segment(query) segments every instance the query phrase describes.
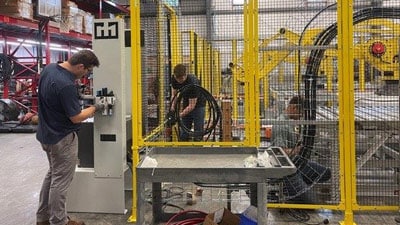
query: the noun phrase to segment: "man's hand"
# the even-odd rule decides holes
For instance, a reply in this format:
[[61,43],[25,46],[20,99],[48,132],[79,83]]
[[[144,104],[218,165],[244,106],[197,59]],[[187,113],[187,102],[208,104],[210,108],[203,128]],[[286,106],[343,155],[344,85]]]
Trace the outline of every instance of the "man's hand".
[[167,126],[171,127],[172,126],[177,122],[177,117],[176,119],[175,112],[173,111],[169,111],[167,114]]
[[301,147],[302,146],[298,145],[293,148],[285,148],[283,149],[288,156],[291,157],[298,155],[300,153]]
[[293,148],[292,151],[293,155],[299,155],[300,151],[301,151],[301,147],[303,146],[300,145],[295,145],[297,146]]
[[99,101],[94,104],[96,111],[101,111],[105,109],[105,101],[104,99],[100,99]]

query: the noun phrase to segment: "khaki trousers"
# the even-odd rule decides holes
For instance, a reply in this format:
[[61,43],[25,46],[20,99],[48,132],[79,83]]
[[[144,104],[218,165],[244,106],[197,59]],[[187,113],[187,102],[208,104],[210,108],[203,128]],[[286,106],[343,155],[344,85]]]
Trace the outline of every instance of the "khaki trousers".
[[50,145],[42,144],[42,148],[46,152],[49,163],[49,169],[44,179],[40,193],[39,201],[39,205],[37,213],[37,222],[49,221],[51,225],[64,225],[68,223],[66,208],[66,204],[67,192],[73,178],[78,158],[78,137],[76,133],[72,132],[66,136],[56,144]]

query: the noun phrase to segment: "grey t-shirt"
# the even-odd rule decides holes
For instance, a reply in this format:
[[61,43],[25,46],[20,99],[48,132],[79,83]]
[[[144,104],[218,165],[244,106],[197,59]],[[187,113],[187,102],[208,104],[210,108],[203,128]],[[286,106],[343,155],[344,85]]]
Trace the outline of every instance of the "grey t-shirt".
[[[271,144],[274,146],[278,146],[284,148],[294,148],[300,140],[300,126],[295,126],[287,124],[283,124],[281,125],[275,125],[272,127],[271,138]],[[290,120],[285,114],[281,114],[278,118],[278,120]]]

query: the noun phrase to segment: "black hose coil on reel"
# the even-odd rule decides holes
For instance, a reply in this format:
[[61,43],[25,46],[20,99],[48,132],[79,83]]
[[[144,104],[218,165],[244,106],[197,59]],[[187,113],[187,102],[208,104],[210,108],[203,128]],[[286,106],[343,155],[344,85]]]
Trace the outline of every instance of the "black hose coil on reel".
[[222,114],[218,103],[209,91],[202,87],[198,85],[191,84],[185,86],[178,90],[176,94],[173,98],[171,102],[175,102],[175,111],[168,113],[167,118],[173,122],[178,124],[179,128],[188,133],[190,137],[200,136],[201,135],[196,133],[189,128],[184,125],[178,113],[181,111],[181,102],[185,93],[194,89],[201,95],[205,98],[206,102],[206,108],[209,111],[204,114],[209,117],[205,118],[206,124],[202,136],[207,136],[207,140],[216,128],[221,119]]
[[[305,86],[305,99],[304,103],[305,115],[305,120],[316,120],[316,113],[317,83],[318,71],[326,49],[318,49],[312,50],[309,56],[310,60],[306,67],[305,75],[303,75],[303,79]],[[396,19],[400,18],[400,8],[371,7],[369,8],[365,8],[358,11],[353,14],[353,25],[372,19]],[[304,159],[309,159],[310,157],[313,146],[316,133],[316,124],[309,124],[304,126],[303,133],[303,147],[301,150],[300,154]],[[314,42],[314,46],[322,46],[329,45],[333,39],[337,37],[338,31],[338,27],[337,22],[329,26],[319,34]]]

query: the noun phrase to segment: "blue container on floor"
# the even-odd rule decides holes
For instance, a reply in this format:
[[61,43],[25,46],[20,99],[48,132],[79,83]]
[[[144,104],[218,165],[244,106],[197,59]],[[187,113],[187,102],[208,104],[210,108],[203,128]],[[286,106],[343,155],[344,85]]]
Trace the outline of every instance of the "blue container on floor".
[[257,221],[252,220],[254,219],[249,218],[245,215],[241,214],[240,217],[240,221],[239,225],[257,225]]

